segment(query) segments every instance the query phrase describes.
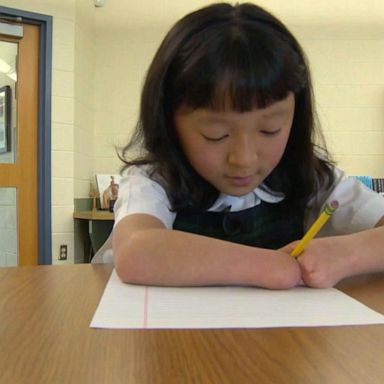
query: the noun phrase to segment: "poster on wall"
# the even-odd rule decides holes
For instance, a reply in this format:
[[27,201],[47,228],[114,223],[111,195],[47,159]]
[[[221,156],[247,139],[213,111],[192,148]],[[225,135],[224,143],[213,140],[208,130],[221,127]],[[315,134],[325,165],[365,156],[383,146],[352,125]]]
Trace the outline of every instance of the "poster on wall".
[[11,112],[11,90],[10,86],[5,86],[0,88],[0,153],[4,153],[10,151],[10,128],[11,124],[10,120]]
[[113,210],[113,206],[118,196],[119,184],[121,176],[117,174],[97,174],[96,179],[98,191],[100,198],[100,208],[104,210],[108,209],[111,211]]

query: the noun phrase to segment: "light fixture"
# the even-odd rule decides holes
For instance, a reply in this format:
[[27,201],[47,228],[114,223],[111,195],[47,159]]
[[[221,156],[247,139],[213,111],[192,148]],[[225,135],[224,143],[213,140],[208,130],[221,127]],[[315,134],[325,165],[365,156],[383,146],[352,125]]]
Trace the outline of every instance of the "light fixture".
[[0,57],[0,72],[7,74],[7,73],[11,71],[11,68],[9,64],[2,59]]
[[2,59],[0,57],[0,72],[3,73],[16,82],[17,80],[17,75],[16,73],[9,64]]

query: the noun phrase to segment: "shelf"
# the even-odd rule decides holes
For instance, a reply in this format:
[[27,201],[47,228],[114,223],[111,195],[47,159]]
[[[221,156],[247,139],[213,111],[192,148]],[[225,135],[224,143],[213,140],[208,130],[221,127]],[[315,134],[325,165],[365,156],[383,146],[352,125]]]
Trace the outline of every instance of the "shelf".
[[76,219],[93,220],[109,221],[113,221],[114,220],[114,216],[113,212],[100,210],[93,210],[88,211],[75,211],[72,216]]

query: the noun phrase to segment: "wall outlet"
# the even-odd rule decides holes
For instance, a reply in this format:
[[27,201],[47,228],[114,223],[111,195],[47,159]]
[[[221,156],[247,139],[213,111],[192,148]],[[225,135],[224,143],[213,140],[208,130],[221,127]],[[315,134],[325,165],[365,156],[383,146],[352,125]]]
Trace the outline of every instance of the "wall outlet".
[[66,244],[64,245],[60,245],[59,261],[60,260],[67,260],[68,253],[67,252],[67,246]]

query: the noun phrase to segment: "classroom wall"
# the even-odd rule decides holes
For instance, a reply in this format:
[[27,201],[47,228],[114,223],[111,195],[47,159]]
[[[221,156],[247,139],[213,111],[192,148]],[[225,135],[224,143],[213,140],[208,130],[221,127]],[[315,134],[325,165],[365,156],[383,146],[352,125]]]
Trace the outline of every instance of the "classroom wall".
[[[294,0],[261,0],[255,3],[264,6],[284,21],[297,37],[307,53],[312,70],[318,115],[329,147],[340,167],[352,174],[366,174],[378,177],[384,177],[384,70],[384,2],[372,0],[365,2],[354,0],[314,0],[310,1]],[[150,60],[166,32],[175,21],[186,13],[210,2],[194,0],[178,2],[169,0],[158,2],[145,0],[135,4],[113,0],[109,0],[106,7],[96,14],[96,51],[95,106],[96,110],[95,129],[95,172],[109,172],[120,165],[112,149],[113,144],[124,144],[136,121],[141,84]],[[110,98],[103,97],[110,92]]]
[[[58,263],[59,244],[68,244],[69,263],[73,262],[73,198],[88,197],[90,185],[96,173],[116,173],[121,165],[113,147],[125,144],[136,122],[139,105],[140,90],[146,70],[155,51],[171,25],[184,14],[212,2],[200,0],[143,0],[139,2],[115,0],[107,0],[104,8],[95,8],[91,0],[2,0],[2,5],[47,14],[53,16],[53,99],[52,130],[52,186],[53,262]],[[257,3],[267,8],[284,21],[302,44],[308,55],[313,76],[319,119],[324,130],[328,145],[339,165],[351,174],[365,174],[384,178],[384,31],[384,2],[380,0],[361,1],[357,0],[261,0]]]
[[[95,71],[94,54],[95,47],[94,40],[94,16],[95,8],[92,1],[77,0],[72,3],[73,19],[66,20],[69,31],[68,41],[63,42],[62,50],[58,50],[62,56],[66,56],[67,62],[57,57],[57,66],[54,72],[53,84],[57,95],[63,102],[65,99],[68,115],[64,115],[65,125],[56,126],[54,141],[56,147],[53,153],[56,158],[53,174],[53,219],[52,258],[54,263],[74,263],[74,229],[72,216],[74,208],[74,198],[81,197],[88,197],[91,181],[94,174],[93,165],[94,98],[94,75]],[[68,261],[58,261],[60,244],[68,244]]]

